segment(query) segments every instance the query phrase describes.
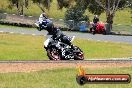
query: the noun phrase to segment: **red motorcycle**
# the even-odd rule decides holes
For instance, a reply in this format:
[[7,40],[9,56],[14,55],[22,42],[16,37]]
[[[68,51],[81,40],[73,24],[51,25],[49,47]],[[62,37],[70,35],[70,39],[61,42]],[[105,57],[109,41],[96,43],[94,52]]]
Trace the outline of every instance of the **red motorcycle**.
[[102,34],[106,35],[106,31],[105,24],[103,23],[99,23],[99,22],[96,24],[92,23],[92,28],[91,26],[90,31],[92,34],[96,34],[97,33],[98,34]]

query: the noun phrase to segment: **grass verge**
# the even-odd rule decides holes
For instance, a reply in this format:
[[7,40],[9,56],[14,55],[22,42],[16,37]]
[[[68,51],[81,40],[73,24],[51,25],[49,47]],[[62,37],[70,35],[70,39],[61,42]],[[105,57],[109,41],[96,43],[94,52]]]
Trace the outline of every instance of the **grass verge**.
[[[26,35],[14,34],[4,33],[0,33],[0,60],[48,60],[47,57],[46,51],[43,48],[43,41],[45,41],[45,37],[41,36]],[[102,59],[103,58],[119,58],[132,57],[132,44],[118,43],[106,42],[90,41],[89,41],[85,39],[74,39],[76,40],[72,43],[75,45],[79,46],[84,52],[85,58],[89,59],[94,58]]]
[[113,25],[112,31],[117,32],[124,32],[122,31],[127,32],[131,34],[132,34],[132,26],[128,25]]
[[[132,87],[132,83],[126,84],[86,84],[83,86],[78,85],[76,81],[76,75],[78,74],[78,70],[74,68],[60,68],[62,69],[46,70],[36,72],[24,73],[0,73],[0,88],[81,88],[104,88],[130,88]],[[130,74],[132,77],[132,67],[129,67],[125,68],[113,68],[105,69],[107,68],[101,69],[86,69],[87,74]]]
[[19,28],[23,29],[32,30],[36,30],[36,28],[32,28],[24,27],[13,26],[7,25],[1,25],[0,23],[0,28],[8,28],[17,29],[21,29]]

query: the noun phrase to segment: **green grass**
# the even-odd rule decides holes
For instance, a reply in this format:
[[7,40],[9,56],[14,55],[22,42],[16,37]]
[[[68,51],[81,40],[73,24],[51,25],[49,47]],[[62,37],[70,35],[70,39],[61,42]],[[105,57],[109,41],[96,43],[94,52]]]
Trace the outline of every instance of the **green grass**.
[[35,36],[21,35],[13,34],[15,35],[7,34],[0,34],[0,58],[4,60],[12,59],[13,60],[28,60],[32,59],[36,60],[39,59],[43,59],[45,58],[46,60],[46,54],[43,49],[43,37],[41,36]]
[[23,29],[32,30],[36,30],[36,28],[23,27],[14,26],[6,25],[1,25],[0,23],[0,28],[6,28],[19,29]]
[[[0,33],[0,60],[48,60],[46,52],[43,48],[43,41],[45,41],[45,38],[42,36],[23,35],[16,34]],[[72,43],[75,45],[79,46],[84,52],[85,58],[89,59],[94,58],[102,59],[103,58],[119,58],[132,57],[132,44],[119,43],[105,42],[90,41],[83,39],[74,39],[76,40]]]
[[113,26],[112,30],[118,32],[119,32],[123,31],[128,32],[132,34],[132,26],[126,25],[113,25]]
[[[83,86],[78,85],[76,81],[76,76],[78,73],[78,69],[74,68],[60,68],[62,69],[45,70],[36,72],[24,73],[0,73],[0,88],[132,88],[132,82],[128,84],[86,84]],[[128,67],[126,68],[112,68],[106,69],[108,68],[100,69],[85,69],[88,75],[89,74],[130,74],[132,77],[132,67]]]
[[[118,43],[106,42],[108,43],[104,42],[90,41],[85,41],[87,40],[78,39],[80,40],[76,40],[74,43],[81,48],[84,52],[86,58],[99,58],[97,59],[102,58],[117,58],[121,57],[119,58],[126,57],[131,57],[132,55],[130,55],[131,49],[132,51],[132,45],[128,44]],[[129,50],[130,52],[128,52]]]

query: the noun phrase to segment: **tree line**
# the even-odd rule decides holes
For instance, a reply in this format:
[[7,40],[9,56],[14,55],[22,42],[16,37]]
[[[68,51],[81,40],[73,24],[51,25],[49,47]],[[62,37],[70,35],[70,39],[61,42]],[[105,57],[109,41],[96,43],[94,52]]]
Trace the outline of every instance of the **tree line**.
[[[104,12],[106,13],[106,22],[110,24],[113,24],[113,19],[115,15],[116,11],[124,8],[129,7],[131,8],[132,4],[131,6],[131,0],[57,0],[57,4],[59,9],[65,8],[69,8],[67,10],[71,9],[75,7],[76,7],[75,9],[79,8],[83,8],[80,10],[84,10],[81,12],[85,13],[83,12],[88,9],[91,13],[98,15],[99,15]],[[29,4],[29,0],[13,0],[9,0],[10,4],[9,3],[10,7],[9,5],[10,8],[14,7],[18,8],[17,9],[18,14],[23,15],[24,9],[25,8],[27,8],[28,10]],[[42,11],[43,12],[45,12],[45,9],[48,9],[49,11],[52,2],[54,1],[52,0],[30,0],[31,1],[37,5]]]

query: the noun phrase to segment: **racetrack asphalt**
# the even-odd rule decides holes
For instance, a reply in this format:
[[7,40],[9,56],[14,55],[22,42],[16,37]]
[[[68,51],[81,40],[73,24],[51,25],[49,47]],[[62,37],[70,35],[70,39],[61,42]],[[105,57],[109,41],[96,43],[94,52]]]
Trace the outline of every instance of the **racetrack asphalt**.
[[[107,35],[97,34],[95,35],[88,33],[72,32],[70,31],[63,31],[64,34],[71,37],[72,36],[76,36],[76,38],[82,38],[90,40],[105,41],[105,42],[109,41],[114,42],[118,42],[132,44],[132,36],[126,36],[112,35]],[[46,36],[47,32],[45,31],[32,30],[28,30],[23,28],[14,28],[16,29],[10,28],[0,28],[0,32],[4,32],[15,33],[23,34],[36,35],[41,35]]]

